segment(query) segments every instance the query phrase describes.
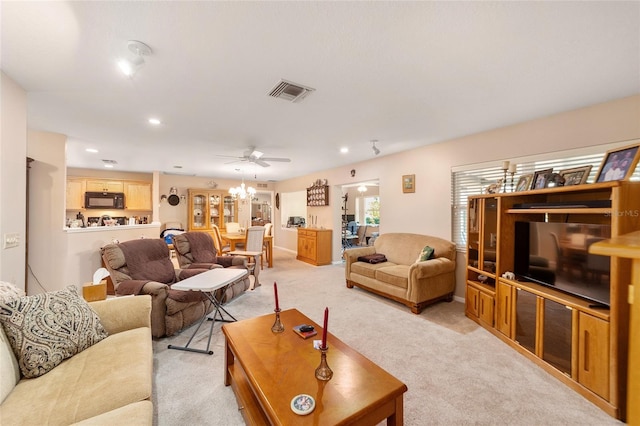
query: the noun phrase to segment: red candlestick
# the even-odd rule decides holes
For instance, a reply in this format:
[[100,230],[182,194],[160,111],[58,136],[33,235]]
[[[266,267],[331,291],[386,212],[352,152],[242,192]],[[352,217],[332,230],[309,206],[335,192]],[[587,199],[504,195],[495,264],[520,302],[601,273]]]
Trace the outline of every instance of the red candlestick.
[[278,312],[280,310],[279,305],[278,295],[277,284],[278,283],[274,282],[274,286],[275,304],[275,308]]
[[327,338],[328,318],[328,307],[325,308],[324,317],[324,322],[322,338],[322,347],[323,349],[327,348]]

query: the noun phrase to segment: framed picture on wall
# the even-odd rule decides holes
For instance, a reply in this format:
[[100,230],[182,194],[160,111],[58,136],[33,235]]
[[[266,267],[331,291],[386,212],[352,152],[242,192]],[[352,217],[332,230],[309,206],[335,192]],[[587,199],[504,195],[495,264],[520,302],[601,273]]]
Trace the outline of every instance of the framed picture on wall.
[[413,175],[403,175],[402,178],[402,187],[403,193],[414,193],[415,191],[415,174],[411,174]]
[[564,186],[578,185],[585,184],[592,168],[589,164],[588,166],[579,167],[575,168],[562,170],[558,173],[565,179]]
[[637,164],[640,154],[640,145],[637,144],[608,151],[605,156],[602,163],[597,177],[595,182],[604,182],[620,180],[628,180],[633,173]]

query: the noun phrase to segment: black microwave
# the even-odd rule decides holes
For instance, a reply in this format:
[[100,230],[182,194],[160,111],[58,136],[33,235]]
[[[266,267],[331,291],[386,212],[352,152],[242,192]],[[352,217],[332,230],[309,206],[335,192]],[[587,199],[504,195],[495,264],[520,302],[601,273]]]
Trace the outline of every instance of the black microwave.
[[85,192],[85,209],[125,209],[125,197],[124,193],[108,192]]

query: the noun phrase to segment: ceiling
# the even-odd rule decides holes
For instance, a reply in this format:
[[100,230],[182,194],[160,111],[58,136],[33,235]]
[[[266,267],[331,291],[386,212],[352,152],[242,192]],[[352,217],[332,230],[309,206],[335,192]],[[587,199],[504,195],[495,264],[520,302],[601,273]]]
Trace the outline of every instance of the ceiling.
[[[113,170],[146,172],[155,171],[224,178],[248,177],[276,181],[374,158],[371,140],[377,140],[380,156],[640,93],[640,2],[312,2],[189,2],[185,1],[1,2],[1,69],[28,92],[28,128],[66,134],[68,166],[99,169],[105,159],[117,161]],[[115,59],[128,55],[127,40],[141,40],[153,49],[144,66],[130,79],[120,74]],[[281,78],[316,89],[301,102],[293,103],[266,95]],[[270,168],[217,156],[240,156],[253,145],[267,157],[288,157],[292,162],[272,162]],[[155,127],[146,122],[152,116],[163,122]],[[99,153],[86,153],[85,148],[98,148]],[[348,147],[349,154],[340,154],[340,147]]]

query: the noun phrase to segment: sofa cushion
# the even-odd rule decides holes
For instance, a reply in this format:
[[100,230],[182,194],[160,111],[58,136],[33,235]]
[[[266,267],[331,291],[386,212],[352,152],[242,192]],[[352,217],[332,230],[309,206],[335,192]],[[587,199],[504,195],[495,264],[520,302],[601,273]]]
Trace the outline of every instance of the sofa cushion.
[[435,253],[433,248],[427,245],[421,250],[421,251],[416,261],[417,262],[425,261],[430,259],[434,257]]
[[73,424],[73,426],[93,426],[116,425],[137,425],[135,426],[147,425],[151,426],[153,423],[153,405],[151,401],[146,400],[126,405],[125,406]]
[[387,284],[406,289],[408,288],[408,284],[409,266],[405,265],[396,265],[392,266],[389,266],[378,269],[375,273],[375,278],[380,281]]
[[395,266],[396,264],[391,262],[387,262],[375,264],[371,264],[363,262],[356,262],[351,265],[351,273],[358,274],[370,278],[375,278],[376,270],[385,267],[391,266]]
[[[22,379],[2,404],[2,425],[67,425],[109,412],[139,401],[150,400],[152,389],[152,380],[153,358],[151,333],[149,327],[142,327],[113,334],[84,351],[66,360],[47,374],[33,379]],[[105,424],[138,424],[131,421]],[[28,402],[28,409],[24,408]]]
[[0,404],[14,388],[20,379],[20,370],[12,349],[8,340],[5,334],[2,326],[0,326]]
[[108,336],[97,315],[85,300],[79,296],[77,288],[72,285],[63,290],[18,298],[6,303],[0,303],[0,319],[18,362],[22,374],[28,378],[38,377],[50,371],[66,359],[84,350]]

